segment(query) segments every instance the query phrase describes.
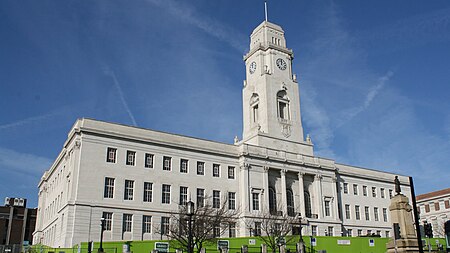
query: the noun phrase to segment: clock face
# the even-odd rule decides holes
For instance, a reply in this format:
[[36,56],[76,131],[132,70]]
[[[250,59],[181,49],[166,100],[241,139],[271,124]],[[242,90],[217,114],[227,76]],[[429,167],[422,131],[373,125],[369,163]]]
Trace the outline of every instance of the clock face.
[[252,74],[256,71],[256,62],[252,62],[249,67],[249,71],[251,75]]
[[287,64],[286,63],[283,59],[279,58],[276,61],[276,63],[277,67],[281,70],[285,70],[287,68]]

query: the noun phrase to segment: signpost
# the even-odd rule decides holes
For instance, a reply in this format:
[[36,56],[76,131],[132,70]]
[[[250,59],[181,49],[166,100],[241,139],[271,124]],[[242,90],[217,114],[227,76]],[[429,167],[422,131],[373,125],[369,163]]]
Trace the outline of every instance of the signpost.
[[169,251],[169,243],[165,242],[155,242],[155,250],[159,252],[160,253],[168,253]]
[[217,249],[220,250],[227,249],[228,251],[229,245],[229,241],[227,240],[218,240],[217,243]]

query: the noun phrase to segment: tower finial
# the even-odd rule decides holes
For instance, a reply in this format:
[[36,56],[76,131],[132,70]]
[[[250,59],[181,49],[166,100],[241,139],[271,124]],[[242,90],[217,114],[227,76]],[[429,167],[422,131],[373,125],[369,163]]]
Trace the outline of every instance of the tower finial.
[[267,6],[267,1],[266,0],[264,1],[265,11],[265,20],[267,23],[268,19],[268,15]]

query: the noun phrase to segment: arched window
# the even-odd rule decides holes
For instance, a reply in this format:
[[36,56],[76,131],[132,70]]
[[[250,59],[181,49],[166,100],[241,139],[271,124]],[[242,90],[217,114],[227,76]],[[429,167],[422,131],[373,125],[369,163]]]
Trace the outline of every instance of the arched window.
[[258,122],[259,118],[259,97],[255,92],[250,99],[251,115],[251,119],[253,123],[254,123]]
[[277,212],[276,194],[275,188],[269,187],[269,210],[271,214],[276,214]]
[[289,112],[289,99],[285,90],[284,90],[277,92],[277,100],[278,112],[278,116],[280,119],[284,119],[286,120],[290,119]]
[[304,193],[305,207],[306,217],[311,218],[312,214],[311,200],[310,195],[308,191],[305,191]]
[[287,189],[287,211],[289,216],[295,216],[294,205],[294,197],[293,193],[291,189]]

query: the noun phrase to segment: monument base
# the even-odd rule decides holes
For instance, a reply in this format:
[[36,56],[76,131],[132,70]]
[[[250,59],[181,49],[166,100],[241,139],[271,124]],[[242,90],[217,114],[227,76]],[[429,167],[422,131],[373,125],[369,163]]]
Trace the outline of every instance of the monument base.
[[[394,244],[394,242],[393,238],[386,244],[387,249],[387,253],[419,253],[419,248],[418,244],[417,239],[398,239]],[[397,248],[397,251],[394,249]],[[395,246],[396,243],[396,248]]]

